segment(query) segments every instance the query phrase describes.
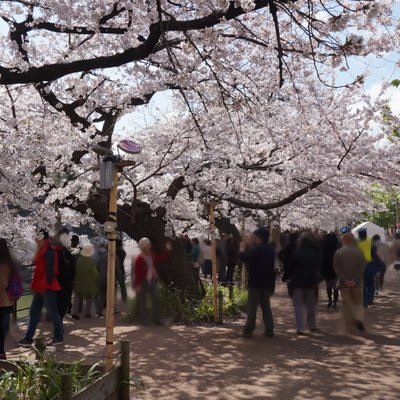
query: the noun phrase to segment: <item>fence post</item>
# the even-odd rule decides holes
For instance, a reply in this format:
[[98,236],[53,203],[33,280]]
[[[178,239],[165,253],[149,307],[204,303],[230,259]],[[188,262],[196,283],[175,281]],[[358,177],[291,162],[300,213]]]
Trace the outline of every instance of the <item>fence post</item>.
[[220,289],[218,292],[218,307],[219,305],[218,319],[217,323],[220,324],[224,323],[223,322],[223,293]]
[[120,400],[130,400],[130,395],[129,393],[130,385],[130,341],[121,341],[121,354],[120,377]]
[[46,348],[45,344],[44,339],[43,337],[39,337],[35,339],[35,346],[36,360],[37,360],[41,359],[45,352],[45,348]]
[[70,374],[63,374],[61,377],[61,393],[60,400],[71,400],[73,395],[72,375]]

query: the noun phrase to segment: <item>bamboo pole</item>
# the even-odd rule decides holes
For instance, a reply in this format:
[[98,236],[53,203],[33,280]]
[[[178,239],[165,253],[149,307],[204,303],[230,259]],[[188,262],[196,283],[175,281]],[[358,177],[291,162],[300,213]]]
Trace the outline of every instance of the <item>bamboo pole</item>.
[[214,215],[215,203],[209,203],[209,219],[210,223],[211,243],[212,268],[213,297],[214,313],[214,322],[218,323],[218,295],[217,272],[217,263],[216,250],[215,227],[215,217]]
[[[106,361],[105,368],[107,372],[113,368],[113,350],[114,328],[114,316],[115,294],[115,274],[116,252],[116,231],[114,228],[113,231],[109,233],[108,242],[107,289],[106,312]],[[113,185],[110,190],[109,209],[109,213],[108,220],[117,223],[117,199],[118,177],[118,171],[114,164],[113,169]]]

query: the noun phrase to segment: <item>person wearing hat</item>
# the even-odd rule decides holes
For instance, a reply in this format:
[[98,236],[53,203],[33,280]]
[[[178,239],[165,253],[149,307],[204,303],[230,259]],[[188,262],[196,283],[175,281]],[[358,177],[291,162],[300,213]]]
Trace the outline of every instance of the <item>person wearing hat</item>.
[[241,261],[247,264],[248,270],[248,295],[247,320],[241,336],[245,338],[251,338],[253,334],[256,324],[256,318],[258,303],[261,306],[265,328],[264,336],[273,337],[274,333],[274,326],[273,317],[270,305],[270,298],[274,291],[275,287],[275,252],[272,246],[268,242],[269,236],[269,232],[266,227],[261,227],[253,232],[252,236],[241,243],[240,247],[241,251],[239,255]]
[[92,305],[94,297],[98,291],[98,284],[99,278],[96,264],[93,258],[95,251],[92,244],[87,244],[82,249],[80,254],[77,259],[76,264],[74,287],[74,297],[71,316],[75,319],[80,319],[79,312],[79,303],[85,298],[85,317],[89,319],[92,315]]
[[153,317],[155,324],[160,324],[158,300],[157,287],[158,279],[157,266],[169,258],[172,247],[170,242],[166,242],[166,251],[162,254],[157,254],[152,251],[152,245],[150,239],[144,237],[138,242],[138,246],[141,251],[132,264],[133,288],[135,290],[137,299],[137,313],[139,320],[144,324],[148,324],[148,318],[146,314],[147,294],[149,294],[152,302]]
[[38,325],[41,319],[43,306],[45,305],[53,323],[53,338],[49,345],[58,345],[63,344],[63,332],[62,321],[58,309],[57,294],[62,289],[58,281],[59,267],[59,262],[57,249],[50,241],[49,233],[45,230],[41,230],[36,238],[37,250],[35,258],[35,267],[31,287],[33,293],[33,297],[29,312],[28,328],[24,338],[17,343],[21,346],[29,346],[33,343],[33,339]]

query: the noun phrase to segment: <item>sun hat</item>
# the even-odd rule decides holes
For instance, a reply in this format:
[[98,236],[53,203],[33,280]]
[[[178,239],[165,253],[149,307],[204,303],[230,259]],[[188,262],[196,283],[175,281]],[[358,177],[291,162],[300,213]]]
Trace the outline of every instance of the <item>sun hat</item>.
[[80,254],[85,257],[91,257],[95,254],[95,250],[92,244],[86,244],[82,249]]

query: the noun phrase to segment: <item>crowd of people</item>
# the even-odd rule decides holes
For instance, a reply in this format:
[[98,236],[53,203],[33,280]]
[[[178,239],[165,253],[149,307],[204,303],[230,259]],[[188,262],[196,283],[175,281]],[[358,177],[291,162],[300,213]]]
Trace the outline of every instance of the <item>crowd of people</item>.
[[[268,228],[260,227],[240,243],[232,236],[223,234],[216,244],[218,279],[221,284],[234,284],[235,267],[240,263],[248,270],[248,306],[246,323],[241,336],[248,338],[252,336],[256,325],[257,307],[261,305],[266,337],[274,337],[274,323],[270,300],[274,292],[278,272],[282,273],[282,281],[286,283],[288,294],[293,301],[296,331],[298,335],[303,335],[306,327],[313,332],[317,328],[316,307],[320,282],[326,281],[327,308],[336,308],[341,293],[344,322],[348,331],[364,331],[364,309],[374,304],[374,297],[384,288],[384,278],[387,267],[400,258],[400,234],[389,248],[378,235],[369,238],[365,229],[358,230],[356,239],[348,227],[343,227],[339,234],[329,233],[321,236],[310,233],[289,233],[286,245],[277,253],[275,244],[271,243]],[[63,230],[53,237],[45,230],[39,232],[36,239],[37,249],[34,261],[35,265],[31,287],[33,296],[30,308],[27,331],[18,345],[31,346],[44,306],[53,325],[53,338],[49,344],[58,345],[64,342],[63,321],[68,313],[75,320],[93,317],[93,311],[101,318],[106,304],[108,260],[107,243],[101,243],[97,250],[91,242],[81,246],[79,237]],[[132,261],[132,287],[137,297],[137,313],[139,321],[146,325],[152,319],[154,323],[160,324],[157,287],[158,279],[158,265],[170,258],[172,245],[169,241],[161,254],[154,253],[149,238],[142,238],[138,243],[140,254]],[[13,308],[13,302],[9,292],[16,268],[5,239],[0,239],[0,359],[6,359],[4,343],[9,327],[9,316]],[[212,256],[211,241],[183,236],[186,254],[196,275],[200,278],[200,271],[206,279],[212,274]],[[126,278],[124,264],[126,256],[121,240],[117,240],[116,247],[115,281],[120,289],[122,301],[127,301]],[[151,298],[153,315],[147,315],[147,296]]]
[[306,327],[311,331],[317,330],[316,311],[320,282],[325,281],[328,301],[327,308],[336,308],[340,291],[342,299],[342,309],[346,330],[351,333],[355,330],[364,331],[364,310],[373,305],[374,297],[383,290],[385,273],[388,266],[400,259],[400,235],[396,236],[395,240],[389,248],[378,235],[368,238],[367,229],[358,229],[356,238],[349,227],[342,227],[340,234],[330,233],[321,236],[310,233],[292,233],[288,236],[288,244],[275,256],[273,244],[269,244],[269,231],[265,228],[259,228],[241,243],[240,259],[247,264],[249,275],[248,286],[249,296],[247,318],[242,335],[247,338],[251,337],[255,328],[255,317],[258,303],[261,307],[265,326],[265,335],[272,338],[274,325],[270,305],[270,297],[274,292],[276,277],[276,256],[282,265],[282,281],[287,283],[288,294],[292,300],[294,308],[296,331],[298,335],[303,335]]

